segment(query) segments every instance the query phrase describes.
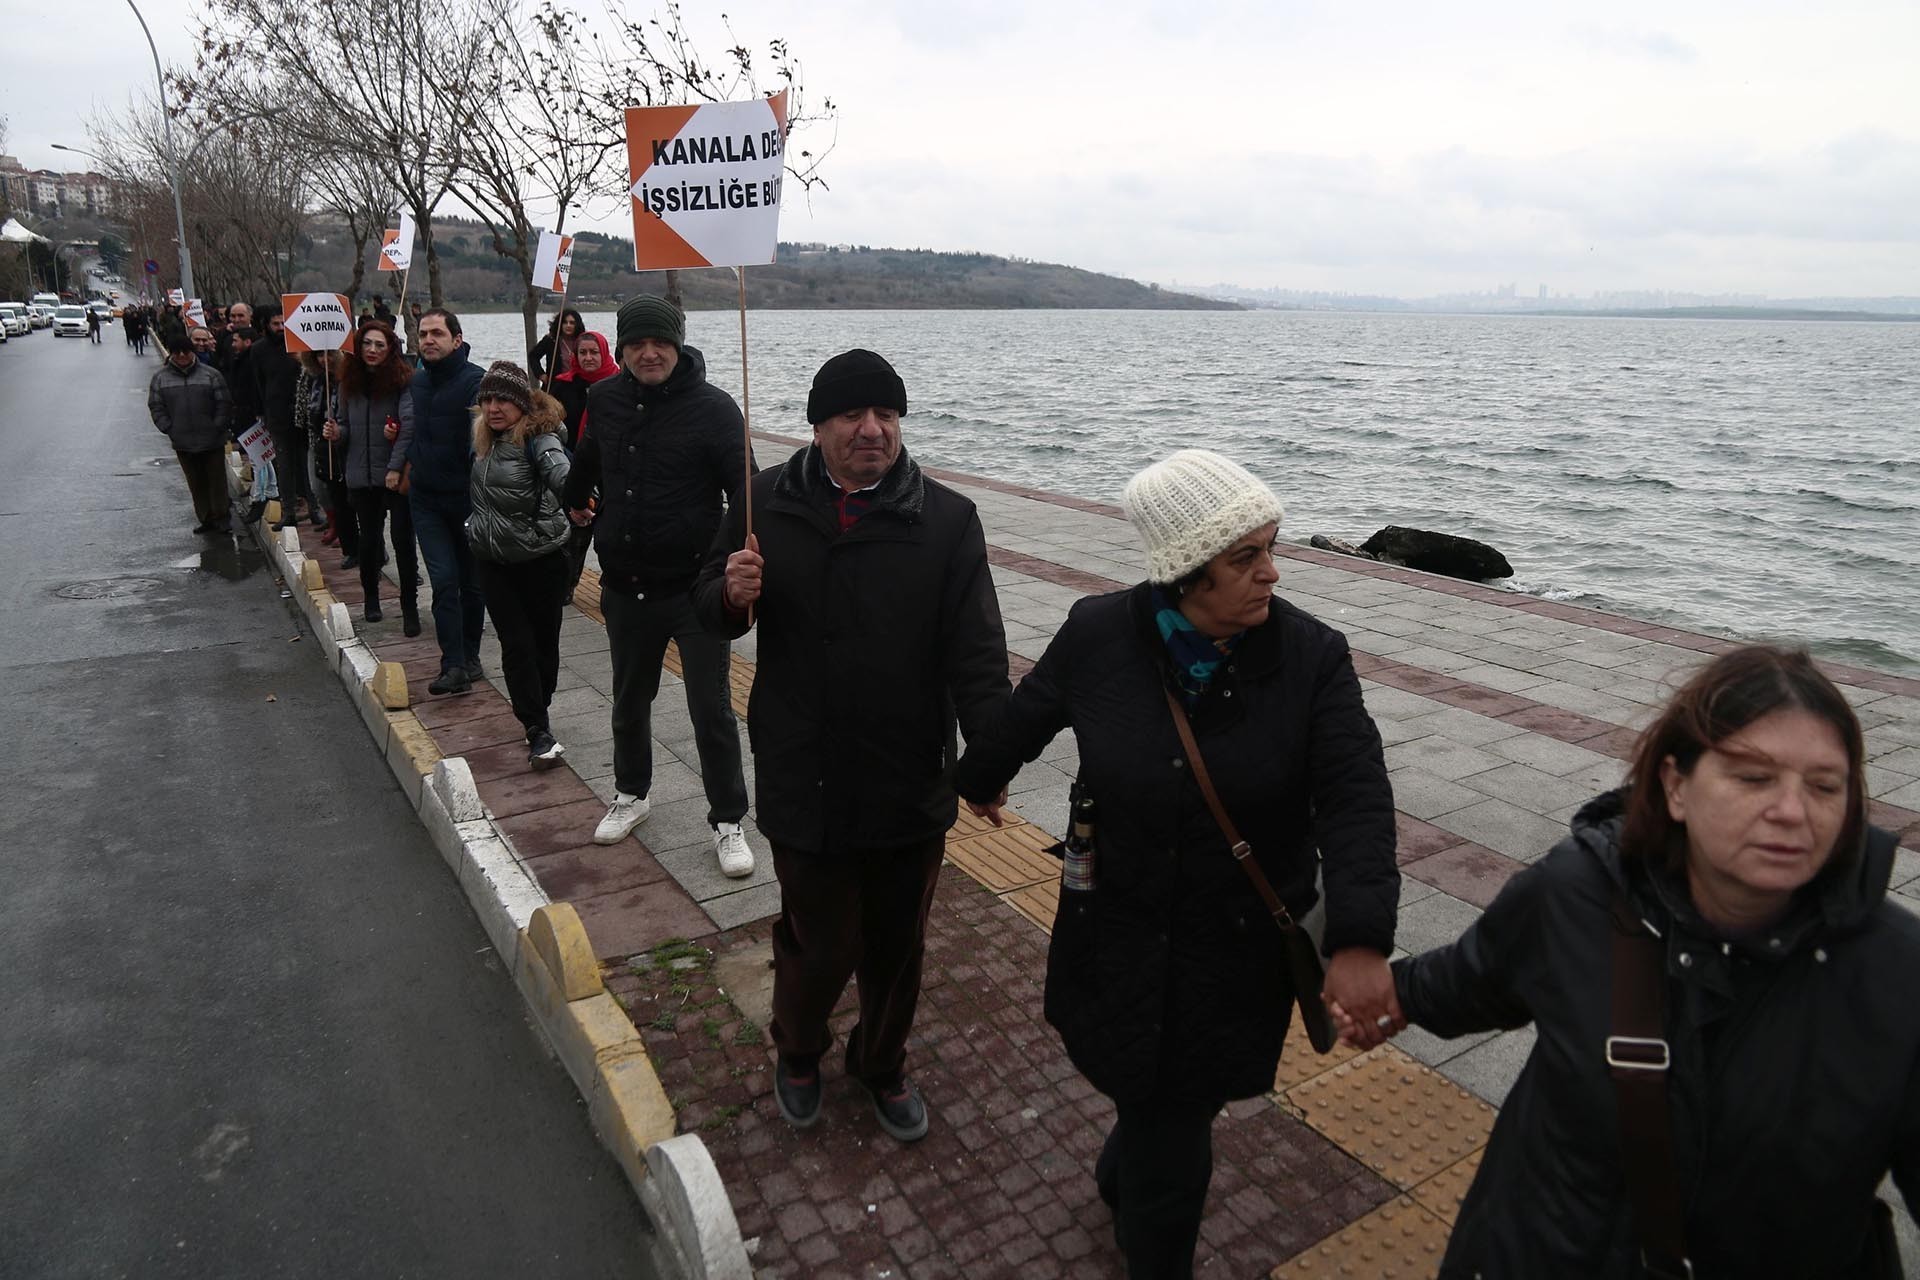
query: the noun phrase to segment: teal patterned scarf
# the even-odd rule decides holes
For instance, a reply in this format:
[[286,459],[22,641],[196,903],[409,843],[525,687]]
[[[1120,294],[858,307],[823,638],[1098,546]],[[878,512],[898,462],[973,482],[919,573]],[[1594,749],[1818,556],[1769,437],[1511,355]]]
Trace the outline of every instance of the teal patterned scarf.
[[1231,655],[1245,635],[1244,631],[1226,639],[1217,641],[1199,632],[1160,587],[1152,589],[1152,603],[1159,632],[1167,647],[1181,703],[1191,712],[1212,681],[1219,668]]

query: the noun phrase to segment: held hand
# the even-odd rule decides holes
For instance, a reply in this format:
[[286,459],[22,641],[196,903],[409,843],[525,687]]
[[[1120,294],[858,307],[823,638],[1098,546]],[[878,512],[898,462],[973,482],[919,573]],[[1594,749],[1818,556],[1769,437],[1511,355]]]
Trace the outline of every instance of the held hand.
[[327,441],[337,441],[342,435],[336,422],[330,419],[325,422],[322,434]]
[[1407,1025],[1398,1003],[1392,972],[1384,955],[1366,947],[1349,947],[1336,952],[1329,963],[1322,994],[1345,1043],[1367,1050],[1374,1047]]
[[761,596],[764,562],[759,553],[757,535],[748,536],[746,547],[728,556],[725,571],[725,599],[730,610],[744,614]]
[[974,816],[986,819],[996,828],[1004,825],[1002,811],[1008,800],[1007,789],[1003,788],[996,799],[983,805],[967,801],[965,806]]
[[399,473],[390,471],[386,474],[385,481],[385,486],[388,490],[398,492],[401,477]]
[[568,515],[574,524],[581,527],[586,527],[594,521],[594,512],[587,508],[569,510]]

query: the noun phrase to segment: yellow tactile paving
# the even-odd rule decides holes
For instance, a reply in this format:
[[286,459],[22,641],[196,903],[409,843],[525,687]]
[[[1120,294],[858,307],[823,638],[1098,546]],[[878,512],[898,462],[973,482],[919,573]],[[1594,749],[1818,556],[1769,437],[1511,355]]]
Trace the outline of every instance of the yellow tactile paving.
[[1407,1197],[1401,1195],[1272,1270],[1271,1280],[1429,1280],[1437,1276],[1451,1226]]
[[1058,901],[1058,887],[1055,881],[1047,881],[1017,889],[1002,895],[1002,899],[1050,934],[1052,930]]
[[1340,1066],[1288,1092],[1287,1096],[1310,1126],[1403,1189],[1411,1188],[1460,1161],[1485,1144],[1495,1115],[1493,1108],[1389,1044]]
[[1002,811],[1002,827],[997,828],[987,819],[975,816],[963,804],[959,808],[958,815],[948,834],[949,841],[987,833],[1023,824],[1025,820],[1009,809]]
[[994,893],[1002,893],[1028,885],[1058,880],[1062,864],[1043,850],[1055,842],[1046,832],[1029,823],[964,838],[949,840],[946,847],[947,858]]
[[1412,1188],[1410,1194],[1419,1204],[1451,1224],[1456,1221],[1460,1205],[1481,1163],[1484,1147]]
[[1275,1091],[1283,1094],[1359,1056],[1360,1050],[1337,1044],[1327,1055],[1315,1054],[1296,1013],[1289,1025],[1274,1086]]
[[573,599],[574,606],[593,620],[604,625],[604,616],[600,609],[600,577],[596,570],[584,569],[574,590]]

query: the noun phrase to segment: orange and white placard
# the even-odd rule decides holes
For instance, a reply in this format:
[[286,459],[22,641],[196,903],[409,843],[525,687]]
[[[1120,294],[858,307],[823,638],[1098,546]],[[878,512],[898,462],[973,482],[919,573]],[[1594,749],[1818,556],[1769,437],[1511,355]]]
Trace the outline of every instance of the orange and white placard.
[[404,271],[410,268],[415,236],[415,225],[411,216],[403,212],[399,217],[399,228],[383,230],[383,240],[377,269],[385,271]]
[[740,266],[771,263],[775,259],[787,120],[787,97],[785,93],[741,103],[715,103],[670,107],[628,107],[625,112],[631,176],[636,270]]
[[346,295],[313,292],[282,294],[282,313],[287,351],[294,352],[351,349],[355,321]]
[[176,306],[184,307],[186,300],[183,289],[179,288],[173,288],[168,291],[167,297],[170,304]]
[[186,300],[183,310],[183,320],[188,326],[205,327],[207,323],[202,298],[192,298]]
[[561,235],[556,232],[542,231],[533,266],[533,282],[535,287],[558,293],[567,292],[575,237]]

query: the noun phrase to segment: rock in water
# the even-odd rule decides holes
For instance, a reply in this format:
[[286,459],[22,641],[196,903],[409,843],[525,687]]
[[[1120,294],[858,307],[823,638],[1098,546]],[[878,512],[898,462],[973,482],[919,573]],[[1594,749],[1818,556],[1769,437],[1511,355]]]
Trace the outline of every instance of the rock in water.
[[1310,539],[1310,545],[1314,548],[1354,557],[1371,560],[1376,558],[1369,553],[1361,550],[1345,540],[1327,535],[1315,534]]
[[1361,545],[1361,550],[1380,560],[1457,578],[1477,581],[1512,577],[1513,571],[1507,559],[1495,548],[1473,539],[1448,534],[1397,526],[1389,526],[1377,532]]

